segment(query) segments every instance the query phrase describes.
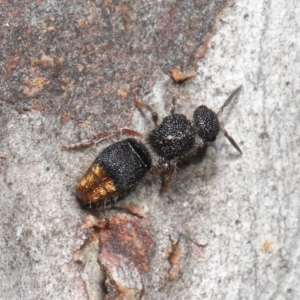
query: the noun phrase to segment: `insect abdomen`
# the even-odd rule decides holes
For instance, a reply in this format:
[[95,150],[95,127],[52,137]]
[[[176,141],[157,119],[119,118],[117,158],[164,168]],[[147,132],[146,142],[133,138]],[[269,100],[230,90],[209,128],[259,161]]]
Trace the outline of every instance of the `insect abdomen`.
[[77,195],[81,202],[84,206],[91,207],[100,205],[105,206],[109,199],[115,198],[122,199],[130,188],[142,179],[151,166],[151,158],[149,153],[143,144],[134,139],[130,138],[110,145],[99,154],[94,162],[86,173],[82,178],[77,185]]

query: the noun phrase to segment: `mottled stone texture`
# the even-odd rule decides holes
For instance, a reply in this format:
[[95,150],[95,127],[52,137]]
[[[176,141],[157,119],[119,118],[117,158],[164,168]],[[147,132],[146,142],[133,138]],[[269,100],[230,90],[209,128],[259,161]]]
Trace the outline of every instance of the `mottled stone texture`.
[[[1,98],[20,107],[44,109],[53,114],[59,114],[63,121],[73,118],[80,120],[92,120],[99,124],[106,122],[106,127],[119,124],[128,114],[133,98],[151,92],[160,71],[168,73],[169,69],[179,66],[183,69],[195,69],[198,58],[204,55],[208,38],[212,33],[217,15],[227,6],[228,0],[204,1],[112,1],[105,1],[15,1],[1,1],[1,25],[0,38],[2,42],[0,51],[1,69]],[[107,120],[103,114],[110,114],[117,109],[117,118]]]
[[[240,0],[234,4],[218,1],[98,1],[0,1],[0,283],[1,299],[156,299],[160,300],[205,299],[300,299],[300,249],[299,242],[300,188],[299,151],[300,137],[299,109],[300,32],[299,23],[300,1],[282,1]],[[61,151],[61,145],[75,142],[101,132],[127,126],[143,133],[154,127],[147,113],[145,119],[133,105],[136,96],[154,106],[161,119],[168,114],[173,96],[177,98],[176,112],[186,114],[191,121],[195,108],[201,104],[217,111],[231,92],[240,85],[244,85],[238,98],[225,108],[220,121],[243,151],[242,157],[220,133],[203,158],[179,168],[171,185],[168,199],[162,198],[159,193],[161,180],[159,176],[147,176],[122,204],[124,208],[107,211],[97,219],[90,216],[80,208],[75,195],[75,185],[106,143],[80,151]],[[180,84],[174,83],[185,78],[190,78]]]

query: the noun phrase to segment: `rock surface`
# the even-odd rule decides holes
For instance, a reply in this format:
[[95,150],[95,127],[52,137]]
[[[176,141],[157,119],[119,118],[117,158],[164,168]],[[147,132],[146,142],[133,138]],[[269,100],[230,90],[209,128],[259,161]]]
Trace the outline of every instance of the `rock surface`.
[[[293,1],[253,1],[241,0],[230,6],[224,1],[180,5],[170,1],[156,3],[140,2],[78,1],[74,4],[45,1],[30,1],[20,4],[1,0],[1,21],[0,126],[0,205],[1,299],[108,299],[119,292],[119,299],[300,299],[299,228],[300,135],[299,114],[300,27],[297,18],[300,12],[300,3]],[[145,133],[153,125],[134,108],[133,101],[136,96],[152,105],[161,117],[168,113],[173,95],[177,97],[177,110],[192,118],[193,110],[201,103],[217,111],[229,94],[241,83],[243,88],[239,96],[222,114],[223,124],[244,152],[241,157],[221,134],[207,150],[204,159],[180,168],[171,184],[168,201],[159,197],[160,176],[147,177],[123,203],[127,210],[105,212],[97,221],[79,208],[74,192],[74,186],[103,145],[79,151],[65,152],[60,150],[61,145],[78,141],[104,131],[126,126]],[[124,244],[129,251],[139,251],[140,268],[133,259],[118,254],[119,266],[115,256],[110,270],[106,233],[112,242],[113,228],[125,228],[129,230],[123,234],[134,247]],[[172,81],[168,70],[176,70],[177,79],[197,71],[196,75],[178,85]],[[117,286],[111,279],[120,279]]]

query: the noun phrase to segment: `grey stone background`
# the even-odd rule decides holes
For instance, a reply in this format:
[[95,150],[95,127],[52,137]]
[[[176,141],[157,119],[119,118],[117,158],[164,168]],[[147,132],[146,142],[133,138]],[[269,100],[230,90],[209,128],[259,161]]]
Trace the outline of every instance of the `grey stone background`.
[[[194,108],[202,102],[216,111],[237,85],[244,84],[238,99],[222,114],[224,126],[244,151],[241,157],[221,134],[200,163],[191,164],[178,171],[170,189],[168,202],[159,197],[160,177],[147,178],[127,199],[125,203],[136,203],[151,216],[155,246],[155,253],[144,283],[144,299],[300,299],[299,281],[300,273],[299,253],[299,154],[299,111],[300,30],[299,25],[300,3],[296,1],[251,1],[241,0],[225,10],[218,18],[215,35],[210,40],[208,53],[197,63],[197,75],[180,85],[174,85],[168,75],[158,68],[155,72],[156,80],[144,97],[162,115],[167,114],[172,96],[177,94],[179,111],[191,117]],[[2,81],[1,114],[0,182],[1,186],[0,227],[0,281],[1,299],[101,299],[104,294],[100,283],[103,279],[97,261],[98,249],[97,240],[86,244],[89,233],[82,225],[87,213],[82,211],[75,200],[74,187],[80,175],[84,172],[103,145],[76,152],[61,152],[60,146],[111,128],[113,122],[144,132],[151,126],[134,107],[129,100],[125,107],[114,99],[111,104],[117,115],[130,116],[129,121],[123,124],[121,119],[103,111],[99,113],[101,120],[93,126],[78,122],[78,114],[62,125],[58,115],[43,109],[19,111],[27,102],[18,97],[18,90],[9,93]],[[176,273],[172,281],[167,275],[170,266],[165,253],[171,241],[180,241],[182,248]],[[76,263],[79,249],[84,258],[82,264]],[[16,78],[9,78],[14,86]],[[3,23],[2,27],[11,25]]]

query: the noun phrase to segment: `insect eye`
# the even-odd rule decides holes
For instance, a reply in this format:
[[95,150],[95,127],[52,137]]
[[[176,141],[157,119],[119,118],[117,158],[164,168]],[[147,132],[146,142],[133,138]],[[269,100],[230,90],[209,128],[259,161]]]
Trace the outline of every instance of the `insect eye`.
[[216,114],[210,109],[203,105],[200,105],[194,112],[194,121],[198,135],[205,142],[211,142],[215,141],[217,135],[220,129],[220,127],[218,119]]

